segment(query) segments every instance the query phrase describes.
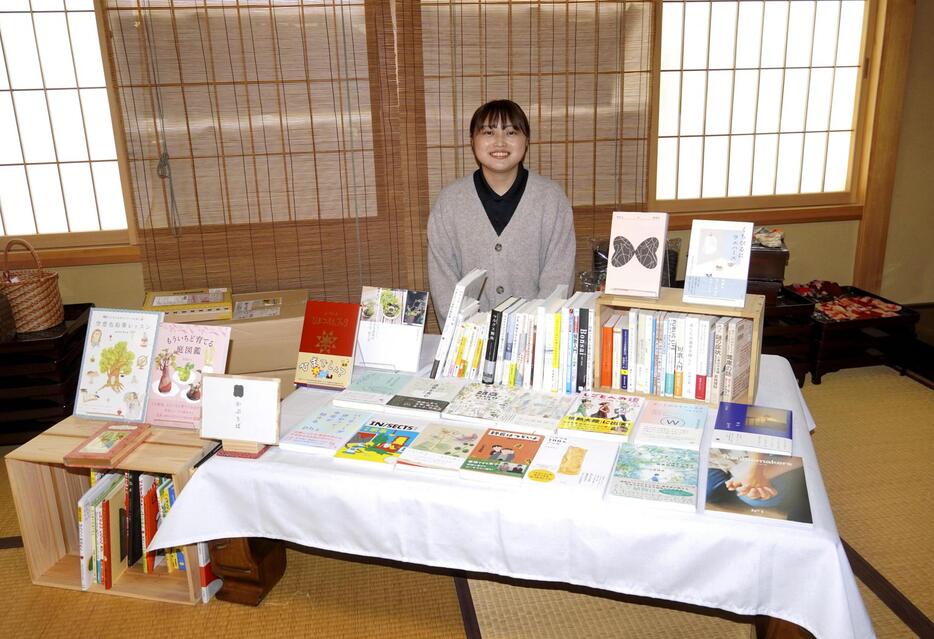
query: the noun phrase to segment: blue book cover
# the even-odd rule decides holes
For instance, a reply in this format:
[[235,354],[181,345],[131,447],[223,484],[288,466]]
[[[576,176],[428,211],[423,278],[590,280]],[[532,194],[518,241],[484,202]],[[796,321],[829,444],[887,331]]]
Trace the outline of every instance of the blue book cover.
[[792,451],[792,414],[788,410],[721,401],[715,422],[712,445],[724,448],[789,455]]

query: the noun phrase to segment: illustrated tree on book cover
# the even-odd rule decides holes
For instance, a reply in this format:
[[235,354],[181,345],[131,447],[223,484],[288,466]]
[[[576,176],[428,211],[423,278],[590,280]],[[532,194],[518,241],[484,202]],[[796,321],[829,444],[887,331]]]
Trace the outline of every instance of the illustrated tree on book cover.
[[115,392],[119,393],[124,386],[120,379],[122,375],[129,375],[132,371],[132,367],[136,354],[128,350],[127,341],[120,341],[113,346],[103,350],[100,357],[99,368],[100,372],[107,375],[107,381],[101,388],[110,388]]

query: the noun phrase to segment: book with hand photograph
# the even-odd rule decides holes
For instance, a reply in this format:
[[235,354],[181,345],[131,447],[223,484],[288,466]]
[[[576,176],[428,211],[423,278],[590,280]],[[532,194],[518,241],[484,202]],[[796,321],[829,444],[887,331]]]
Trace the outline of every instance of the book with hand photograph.
[[661,279],[667,240],[668,214],[660,212],[613,212],[605,288],[606,293],[657,299],[660,292]]
[[483,428],[457,424],[431,423],[425,427],[416,440],[401,455],[396,465],[397,470],[443,474],[458,470],[484,433]]
[[695,219],[692,224],[682,301],[686,303],[693,303],[742,308],[745,302],[752,239],[753,223]]
[[615,394],[608,394],[591,391],[585,391],[580,393],[574,403],[558,424],[558,434],[597,437],[609,436],[626,442],[645,401],[644,397]]
[[428,292],[363,286],[361,295],[360,318],[355,355],[355,365],[366,367],[413,373],[417,372],[421,347],[425,325],[428,300]]
[[378,417],[372,418],[352,434],[348,441],[337,450],[333,458],[339,461],[368,462],[370,467],[383,468],[389,470],[393,468],[402,453],[418,436],[423,426],[421,424],[401,422]]
[[302,453],[331,456],[346,443],[355,432],[371,418],[371,413],[331,406],[325,406],[305,418],[290,431],[280,438],[279,447],[283,449]]
[[715,422],[711,444],[716,447],[784,455],[791,455],[793,442],[792,427],[792,413],[787,410],[724,401],[720,403]]
[[353,370],[357,329],[361,305],[349,303],[307,300],[294,382],[301,386],[332,388],[346,388],[350,383]]
[[620,446],[605,497],[607,501],[620,500],[633,503],[677,508],[692,511],[696,510],[699,463],[699,453],[693,450],[651,446],[636,446],[624,441]]

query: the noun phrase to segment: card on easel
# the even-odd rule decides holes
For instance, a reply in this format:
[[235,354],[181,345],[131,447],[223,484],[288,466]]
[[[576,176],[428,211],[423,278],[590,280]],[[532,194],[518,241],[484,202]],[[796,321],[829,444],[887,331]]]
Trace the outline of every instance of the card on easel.
[[280,379],[273,378],[227,375],[209,373],[203,376],[201,438],[223,440],[227,449],[229,441],[257,444],[257,449],[264,445],[278,444],[280,411],[279,392]]

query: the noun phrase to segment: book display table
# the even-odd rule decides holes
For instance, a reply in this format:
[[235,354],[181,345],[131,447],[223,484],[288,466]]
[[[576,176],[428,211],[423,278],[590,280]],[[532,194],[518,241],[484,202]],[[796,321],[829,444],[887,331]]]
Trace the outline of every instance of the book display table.
[[[257,537],[286,540],[314,548],[438,567],[576,585],[721,609],[744,615],[762,615],[795,623],[820,637],[870,637],[873,631],[841,544],[808,430],[814,426],[789,364],[779,357],[762,356],[757,404],[792,409],[795,434],[794,454],[803,457],[814,523],[813,527],[779,522],[739,521],[710,514],[687,513],[593,501],[524,485],[510,486],[345,466],[324,458],[273,448],[258,460],[211,457],[190,480],[150,547],[159,548],[224,538]],[[326,392],[300,388],[284,401],[281,412],[284,432],[332,396]],[[709,426],[701,451],[706,451],[710,436]],[[702,452],[701,468],[706,466],[706,452]]]

